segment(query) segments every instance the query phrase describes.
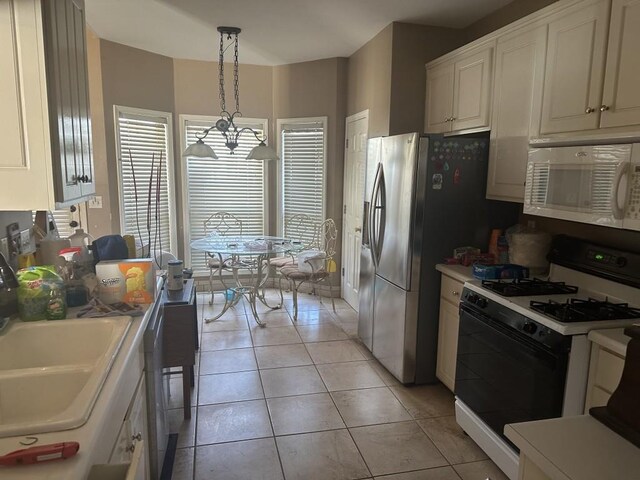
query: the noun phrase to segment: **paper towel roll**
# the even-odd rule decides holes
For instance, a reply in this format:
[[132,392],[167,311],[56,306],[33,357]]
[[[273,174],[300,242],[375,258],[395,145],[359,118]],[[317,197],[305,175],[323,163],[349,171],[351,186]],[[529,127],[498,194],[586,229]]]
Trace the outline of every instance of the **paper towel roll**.
[[37,253],[37,260],[40,265],[51,265],[56,264],[58,253],[61,249],[70,247],[70,241],[67,239],[43,239],[40,243],[39,249]]

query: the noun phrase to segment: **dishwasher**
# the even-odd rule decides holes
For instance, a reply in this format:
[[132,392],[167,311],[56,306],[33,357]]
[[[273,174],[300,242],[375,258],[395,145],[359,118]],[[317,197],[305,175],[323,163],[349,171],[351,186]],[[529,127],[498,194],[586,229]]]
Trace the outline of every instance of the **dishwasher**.
[[166,397],[163,382],[163,340],[164,306],[162,300],[162,290],[164,286],[164,281],[159,281],[157,287],[158,294],[143,338],[144,350],[147,404],[147,409],[149,449],[150,479],[155,480],[161,478],[162,469],[165,459],[169,438],[169,428],[167,418],[167,410],[165,402]]

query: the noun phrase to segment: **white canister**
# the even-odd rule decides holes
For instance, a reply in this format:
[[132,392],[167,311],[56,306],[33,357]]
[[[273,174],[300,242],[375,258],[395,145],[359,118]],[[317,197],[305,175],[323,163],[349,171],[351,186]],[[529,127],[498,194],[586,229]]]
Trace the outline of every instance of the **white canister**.
[[183,290],[183,262],[180,260],[168,260],[167,275],[167,290]]

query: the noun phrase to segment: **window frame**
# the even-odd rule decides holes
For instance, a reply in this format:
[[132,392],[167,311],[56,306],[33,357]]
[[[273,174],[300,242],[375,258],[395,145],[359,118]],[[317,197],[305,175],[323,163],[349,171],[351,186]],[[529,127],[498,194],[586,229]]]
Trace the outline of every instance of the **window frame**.
[[143,117],[154,117],[166,120],[167,130],[166,160],[167,170],[167,185],[169,220],[169,234],[170,242],[169,251],[175,255],[178,253],[177,230],[176,196],[175,189],[175,167],[173,143],[173,116],[171,112],[159,111],[119,105],[114,105],[113,109],[114,115],[114,136],[117,168],[119,217],[120,233],[124,232],[125,228],[124,215],[124,194],[120,180],[122,175],[122,171],[120,155],[120,138],[119,115],[120,113]]
[[[189,198],[187,180],[188,180],[186,159],[180,154],[180,161],[181,182],[182,198],[182,216],[184,251],[184,260],[186,265],[192,265],[190,242],[194,239],[191,238],[189,219]],[[184,152],[187,148],[186,139],[186,127],[188,122],[204,123],[213,126],[220,116],[185,114],[179,114],[179,136],[180,152]],[[267,161],[264,161],[263,172],[263,234],[266,235],[269,229],[269,209],[271,194],[269,187],[269,165]],[[240,117],[234,121],[240,129],[245,124],[261,125],[266,136],[268,137],[269,120],[265,118]],[[251,135],[250,133],[246,133],[240,136],[239,143],[245,135]],[[194,270],[194,274],[199,273]]]
[[323,130],[323,160],[322,199],[322,220],[326,220],[327,198],[327,171],[328,161],[327,157],[328,147],[328,116],[321,116],[319,117],[302,117],[278,119],[276,123],[277,152],[280,159],[277,165],[278,178],[277,185],[277,210],[278,214],[277,229],[279,235],[283,235],[284,229],[284,171],[284,160],[282,140],[282,132],[285,126],[292,125],[305,125],[317,123],[321,123]]

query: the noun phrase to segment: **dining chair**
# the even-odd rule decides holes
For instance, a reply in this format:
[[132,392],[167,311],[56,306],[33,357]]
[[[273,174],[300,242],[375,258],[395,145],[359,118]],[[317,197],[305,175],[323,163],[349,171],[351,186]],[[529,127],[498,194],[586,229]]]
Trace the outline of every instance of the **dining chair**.
[[317,245],[317,231],[318,225],[309,214],[294,214],[285,220],[285,224],[283,236],[292,241],[294,248],[288,253],[280,257],[276,257],[269,260],[270,266],[275,267],[277,271],[284,266],[291,265],[296,263],[296,255],[301,252],[313,248]]
[[[242,231],[243,227],[242,220],[231,213],[224,211],[214,213],[204,221],[204,231],[207,236],[212,234],[225,235],[242,235]],[[219,274],[224,265],[224,260],[217,256],[207,252],[205,258],[209,272],[209,280],[211,295],[209,305],[213,305],[214,295],[213,281],[214,275]]]
[[[294,321],[297,321],[298,309],[297,297],[299,287],[305,283],[311,283],[314,288],[324,281],[328,284],[331,298],[333,311],[335,312],[335,303],[332,292],[331,279],[335,264],[333,257],[336,253],[337,229],[334,219],[327,219],[319,225],[314,236],[318,244],[318,250],[307,250],[306,255],[298,254],[298,263],[282,266],[279,271],[281,278],[287,280],[293,295],[294,315]],[[319,300],[322,304],[322,297],[318,295]]]

